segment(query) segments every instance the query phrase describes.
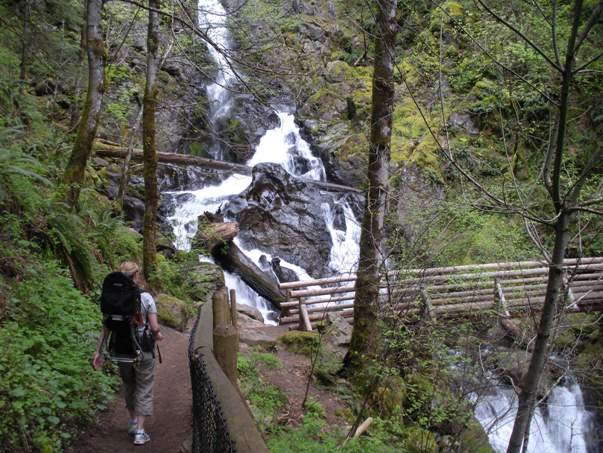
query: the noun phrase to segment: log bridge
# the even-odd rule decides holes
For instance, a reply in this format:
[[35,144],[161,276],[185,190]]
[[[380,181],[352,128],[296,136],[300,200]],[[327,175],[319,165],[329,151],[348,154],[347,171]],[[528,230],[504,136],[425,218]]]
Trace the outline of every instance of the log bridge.
[[[466,317],[483,315],[488,312],[498,316],[503,327],[508,331],[513,329],[511,318],[528,316],[543,307],[549,268],[545,261],[531,261],[494,263],[461,266],[393,271],[384,275],[380,285],[380,308],[382,313],[433,319],[437,317]],[[297,281],[280,284],[280,289],[287,293],[287,299],[281,303],[281,325],[299,325],[300,330],[311,330],[324,319],[327,312],[339,312],[345,317],[353,319],[355,273],[337,276],[306,281]],[[603,257],[564,259],[565,286],[566,290],[564,313],[603,311]]]

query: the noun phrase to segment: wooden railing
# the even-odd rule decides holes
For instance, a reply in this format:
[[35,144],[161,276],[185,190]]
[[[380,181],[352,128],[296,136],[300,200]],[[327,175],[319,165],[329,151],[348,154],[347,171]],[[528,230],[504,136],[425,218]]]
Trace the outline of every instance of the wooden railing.
[[[387,272],[380,283],[380,304],[383,309],[406,314],[420,314],[424,316],[466,316],[494,309],[501,316],[515,317],[524,316],[532,310],[537,310],[543,305],[549,268],[545,261],[523,261],[422,269],[413,269]],[[302,330],[311,330],[314,324],[324,318],[325,313],[336,311],[347,317],[353,317],[355,274],[348,274],[313,280],[284,283],[279,286],[287,293],[288,299],[281,303],[281,324],[299,324]],[[564,277],[567,290],[566,313],[603,310],[603,256],[577,259],[565,259],[564,264]]]

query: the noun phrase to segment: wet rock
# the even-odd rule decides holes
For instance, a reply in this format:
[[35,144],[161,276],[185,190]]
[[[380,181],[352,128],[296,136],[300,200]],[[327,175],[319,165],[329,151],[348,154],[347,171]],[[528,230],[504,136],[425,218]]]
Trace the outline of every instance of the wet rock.
[[[314,187],[289,175],[282,167],[276,164],[261,164],[254,167],[252,184],[238,197],[240,201],[230,202],[225,207],[224,212],[228,217],[235,218],[240,225],[239,237],[246,246],[270,251],[288,261],[304,268],[312,275],[317,277],[329,274],[328,263],[332,244],[330,235],[325,227],[321,203],[332,203],[331,195],[322,193]],[[317,253],[308,253],[310,249]]]
[[264,323],[264,319],[262,313],[256,308],[245,304],[241,304],[237,303],[237,311],[240,315],[244,315],[254,320],[258,321],[262,324]]
[[239,312],[237,317],[238,329],[244,329],[257,328],[261,327],[265,324],[243,313]]
[[280,262],[281,262],[280,258],[276,257],[271,261],[272,268],[280,283],[290,282],[299,280],[297,273],[291,269],[287,267],[281,266]]
[[130,223],[133,228],[138,231],[141,231],[143,226],[144,214],[145,206],[143,200],[130,196],[125,196],[123,210],[126,221]]
[[[494,354],[495,365],[503,380],[514,386],[520,387],[524,377],[528,370],[531,358],[531,353],[521,350],[503,348],[499,348]],[[544,370],[538,386],[538,393],[539,397],[546,395],[552,384],[551,379],[551,374],[548,365]]]

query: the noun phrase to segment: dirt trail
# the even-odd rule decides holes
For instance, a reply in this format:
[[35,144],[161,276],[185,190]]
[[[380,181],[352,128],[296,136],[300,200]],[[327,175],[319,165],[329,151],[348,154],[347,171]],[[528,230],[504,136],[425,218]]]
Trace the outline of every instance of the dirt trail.
[[99,415],[97,424],[93,424],[78,438],[67,452],[74,453],[118,453],[134,451],[138,452],[175,453],[191,431],[191,395],[187,351],[189,336],[163,326],[162,331],[165,338],[160,344],[163,360],[162,364],[157,363],[155,384],[154,415],[146,421],[145,428],[151,437],[151,441],[143,446],[134,446],[127,432],[128,415],[121,395],[117,395],[116,399],[112,401],[107,410]]

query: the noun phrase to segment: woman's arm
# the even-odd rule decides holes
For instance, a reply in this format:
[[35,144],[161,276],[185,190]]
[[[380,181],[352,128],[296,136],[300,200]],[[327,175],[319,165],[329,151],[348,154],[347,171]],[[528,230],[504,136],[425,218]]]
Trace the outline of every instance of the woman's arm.
[[104,358],[102,354],[102,350],[105,342],[109,334],[109,330],[104,326],[103,327],[100,336],[98,340],[94,356],[92,363],[93,368],[96,370],[100,369],[104,361]]
[[149,313],[148,316],[148,320],[150,327],[150,329],[156,341],[160,341],[163,340],[163,336],[160,331],[160,327],[158,322],[157,315],[156,313]]

